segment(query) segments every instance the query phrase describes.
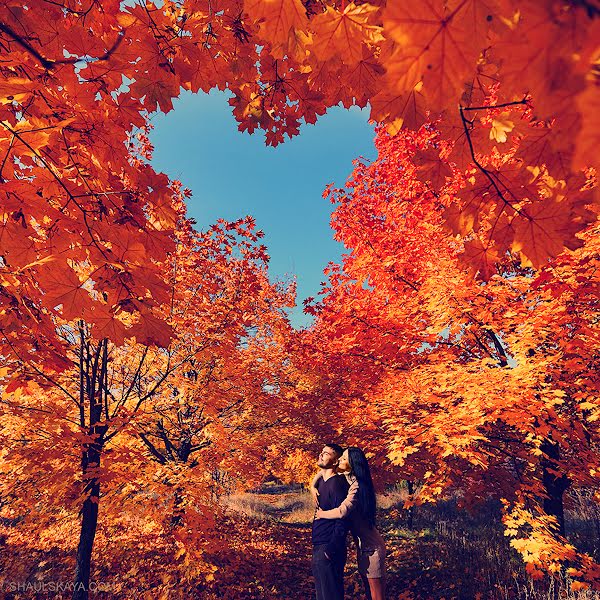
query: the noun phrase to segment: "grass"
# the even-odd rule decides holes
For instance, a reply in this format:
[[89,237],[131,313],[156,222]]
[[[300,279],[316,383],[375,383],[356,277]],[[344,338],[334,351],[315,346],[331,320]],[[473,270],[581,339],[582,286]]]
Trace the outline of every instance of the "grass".
[[287,486],[281,486],[269,485],[257,492],[230,495],[221,499],[225,506],[234,511],[252,519],[264,520],[269,519],[277,522],[294,524],[300,526],[310,526],[314,515],[314,505],[309,492],[300,488],[291,488]]

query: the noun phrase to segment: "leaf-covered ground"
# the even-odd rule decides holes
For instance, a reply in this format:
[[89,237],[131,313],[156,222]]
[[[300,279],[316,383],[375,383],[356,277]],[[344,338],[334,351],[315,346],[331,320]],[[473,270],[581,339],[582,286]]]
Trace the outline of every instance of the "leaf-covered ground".
[[[563,598],[600,598],[600,594],[589,592],[567,594],[562,584],[555,586],[549,581],[533,582],[525,573],[519,556],[509,546],[497,521],[498,515],[491,505],[475,516],[459,511],[451,504],[430,508],[419,508],[411,519],[392,502],[383,500],[380,512],[380,527],[388,545],[387,568],[387,596],[389,600],[452,599],[532,599],[553,598],[555,590]],[[314,597],[310,564],[311,551],[310,532],[311,509],[308,494],[283,492],[274,489],[272,494],[243,495],[232,503],[239,512],[246,515],[248,526],[236,528],[240,552],[244,553],[244,561],[230,554],[222,556],[221,569],[207,598],[221,598],[250,600],[269,599],[309,599]],[[366,598],[356,567],[354,546],[350,542],[345,578],[347,600]],[[585,524],[582,528],[585,543],[592,547],[598,540]],[[245,581],[243,589],[238,586]]]
[[[111,590],[90,594],[91,599],[136,598],[154,600],[184,599],[215,600],[309,600],[314,597],[311,563],[310,523],[312,518],[311,500],[307,492],[273,485],[256,493],[233,496],[223,500],[229,509],[227,518],[219,523],[217,530],[220,541],[206,557],[217,568],[212,577],[187,577],[189,581],[181,582],[181,573],[191,568],[184,557],[169,556],[157,546],[122,548],[123,540],[113,537],[97,547],[92,580],[108,583]],[[411,519],[399,508],[398,497],[381,497],[379,520],[387,545],[388,600],[470,599],[531,600],[562,598],[582,600],[600,599],[600,594],[589,592],[567,593],[564,583],[553,588],[548,580],[535,583],[525,574],[520,557],[509,546],[497,522],[498,514],[492,505],[470,517],[450,503],[434,507],[417,509]],[[72,581],[73,553],[55,549],[41,550],[30,547],[24,537],[22,545],[9,546],[1,537],[0,574],[3,584],[1,597],[12,600],[27,598],[69,598],[70,594],[35,592],[35,582]],[[579,543],[590,551],[600,547],[594,523],[571,513],[568,527]],[[350,542],[345,580],[347,600],[359,600],[366,598],[356,569],[355,550]],[[28,591],[12,593],[7,584],[12,581],[29,582]]]

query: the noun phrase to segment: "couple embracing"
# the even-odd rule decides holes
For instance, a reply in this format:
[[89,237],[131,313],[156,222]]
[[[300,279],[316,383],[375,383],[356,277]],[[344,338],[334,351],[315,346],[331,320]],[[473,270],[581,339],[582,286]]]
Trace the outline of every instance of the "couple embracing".
[[376,501],[374,488],[367,460],[362,450],[352,447],[345,449],[334,443],[326,443],[316,461],[320,471],[312,481],[311,490],[317,505],[312,528],[313,557],[312,564],[317,600],[344,600],[343,575],[347,552],[346,543],[347,531],[351,532],[356,542],[358,569],[365,585],[366,597],[370,600],[384,600],[385,550],[384,541],[375,526]]

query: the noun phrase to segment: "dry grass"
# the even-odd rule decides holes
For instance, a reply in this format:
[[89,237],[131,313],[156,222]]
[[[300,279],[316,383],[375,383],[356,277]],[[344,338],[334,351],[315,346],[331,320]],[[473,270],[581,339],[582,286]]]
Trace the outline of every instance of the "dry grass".
[[306,490],[299,488],[291,488],[287,486],[280,486],[270,485],[261,488],[259,493],[250,493],[234,494],[222,498],[223,504],[230,509],[253,519],[264,520],[272,520],[299,525],[307,525],[312,522],[314,515],[314,506],[310,493]]
[[[452,583],[453,593],[451,597],[508,600],[520,599],[529,600],[598,600],[600,596],[598,592],[586,590],[574,592],[570,590],[570,579],[546,578],[536,582],[526,573],[522,559],[510,545],[501,525],[499,507],[491,503],[485,506],[476,514],[470,514],[457,508],[454,502],[445,502],[435,506],[423,506],[414,510],[412,529],[408,529],[392,515],[384,513],[383,521],[387,528],[387,539],[392,538],[398,541],[414,535],[413,553],[421,571],[415,574],[414,590],[427,589],[428,582],[443,579]],[[590,539],[581,547],[587,551],[597,542]],[[416,593],[414,598],[421,598],[420,594]],[[440,585],[434,582],[434,589]]]
[[409,494],[405,485],[399,484],[390,488],[385,493],[377,495],[377,505],[379,509],[384,511],[393,508],[402,506],[405,500],[408,498]]
[[[281,522],[307,525],[312,523],[315,508],[309,491],[301,486],[292,486],[268,484],[252,492],[232,494],[221,497],[221,502],[230,509],[251,518],[261,520],[275,520]],[[398,485],[379,495],[377,499],[378,506],[382,511],[401,506],[408,496],[408,492],[404,486]]]

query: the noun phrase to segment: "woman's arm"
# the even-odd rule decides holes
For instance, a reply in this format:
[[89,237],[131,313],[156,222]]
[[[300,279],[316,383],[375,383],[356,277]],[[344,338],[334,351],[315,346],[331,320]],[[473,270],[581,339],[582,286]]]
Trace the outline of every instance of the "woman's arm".
[[323,510],[319,509],[316,511],[315,518],[334,519],[338,519],[346,517],[356,506],[358,498],[358,480],[354,480],[350,486],[346,497],[339,507],[328,510]]
[[318,499],[319,493],[317,487],[317,483],[322,477],[322,470],[319,470],[318,472],[313,478],[311,482],[309,490],[310,490],[313,500],[317,505],[318,503]]

